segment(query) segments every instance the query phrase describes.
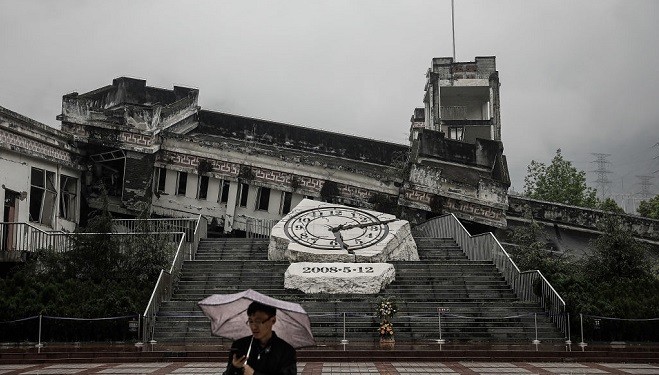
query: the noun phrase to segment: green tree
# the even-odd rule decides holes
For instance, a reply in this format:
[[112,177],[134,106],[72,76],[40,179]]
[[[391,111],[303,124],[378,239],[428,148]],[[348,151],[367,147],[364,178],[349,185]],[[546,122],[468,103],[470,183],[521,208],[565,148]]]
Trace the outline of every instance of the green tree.
[[659,195],[656,196],[647,201],[641,201],[637,210],[640,215],[644,217],[655,219],[659,219]]
[[579,262],[571,256],[569,252],[564,253],[553,251],[548,243],[545,232],[542,228],[532,217],[531,213],[527,210],[525,214],[528,224],[521,226],[511,228],[507,236],[509,241],[516,245],[510,247],[510,253],[513,259],[521,271],[530,270],[540,270],[556,289],[562,292],[567,290],[570,285],[574,285],[577,279],[581,274],[578,272]]
[[[659,309],[659,275],[656,270],[656,262],[647,250],[646,246],[635,239],[629,229],[621,219],[615,216],[606,217],[598,224],[602,234],[590,244],[588,254],[580,259],[551,252],[547,248],[544,230],[528,215],[528,225],[509,229],[507,239],[517,245],[509,247],[511,255],[521,270],[539,269],[566,302],[567,310],[572,316],[579,314],[627,319],[641,319],[656,318],[656,313]],[[607,326],[596,332],[587,326],[586,336],[599,339],[646,340],[656,337],[659,332],[656,324],[649,324],[642,322],[625,322],[613,320],[607,321],[602,320],[602,324]],[[572,320],[573,330],[578,329],[577,320]]]
[[654,260],[649,254],[646,246],[634,238],[631,231],[618,217],[608,217],[599,224],[599,228],[602,233],[592,244],[590,252],[584,260],[582,270],[588,281],[588,294],[583,300],[580,309],[586,313],[590,314],[624,318],[655,318],[659,307],[659,278],[654,270]]
[[[142,220],[138,226],[143,233],[128,235],[112,235],[112,218],[105,208],[91,218],[84,230],[73,235],[71,249],[61,253],[50,249],[42,249],[31,255],[26,262],[15,266],[6,277],[0,278],[0,321],[8,321],[42,314],[54,316],[92,318],[134,315],[144,310],[161,269],[171,262],[173,250],[170,235],[154,234]],[[60,322],[51,324],[59,332],[56,337],[88,337],[99,327],[83,329],[79,324],[75,329]],[[121,321],[108,322],[96,337],[107,339],[121,334]],[[0,341],[5,340],[3,329],[0,329]],[[123,321],[123,330],[127,327]]]
[[580,171],[575,168],[570,161],[564,159],[559,148],[550,165],[532,160],[530,165],[527,168],[527,175],[525,178],[524,194],[531,198],[577,206],[595,208],[598,202],[596,195],[596,191],[586,185],[586,175],[584,171]]
[[603,211],[624,214],[625,212],[613,199],[609,197],[604,200],[599,202],[597,208]]

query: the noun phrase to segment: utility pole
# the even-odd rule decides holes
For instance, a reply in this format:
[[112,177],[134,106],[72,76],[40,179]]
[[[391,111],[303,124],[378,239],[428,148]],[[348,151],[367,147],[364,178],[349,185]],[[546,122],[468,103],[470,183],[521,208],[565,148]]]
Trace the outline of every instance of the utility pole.
[[653,185],[650,181],[655,177],[653,176],[637,176],[639,175],[635,176],[640,180],[639,185],[641,185],[641,190],[638,194],[640,195],[642,199],[646,200],[652,197],[649,188]]
[[597,169],[591,172],[597,173],[597,179],[594,181],[597,183],[598,189],[600,192],[600,198],[604,199],[610,195],[610,188],[609,184],[611,183],[607,176],[608,174],[612,173],[607,167],[611,163],[606,159],[612,155],[601,153],[590,153],[596,157],[596,160],[591,163],[597,163]]
[[[652,159],[659,160],[659,142],[656,143],[656,144],[651,147],[653,148],[657,148],[657,155]],[[658,173],[659,171],[659,169],[653,172],[654,173]]]

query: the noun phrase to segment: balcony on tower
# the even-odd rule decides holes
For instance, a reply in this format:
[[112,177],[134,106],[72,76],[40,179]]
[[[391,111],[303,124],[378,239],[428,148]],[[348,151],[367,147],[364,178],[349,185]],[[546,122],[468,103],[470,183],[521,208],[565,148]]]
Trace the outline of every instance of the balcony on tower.
[[432,67],[428,70],[424,101],[425,105],[425,127],[431,130],[443,132],[447,138],[474,144],[477,139],[501,140],[501,133],[499,105],[499,81],[496,69],[495,57],[476,57],[474,62],[454,62],[451,57],[433,59]]

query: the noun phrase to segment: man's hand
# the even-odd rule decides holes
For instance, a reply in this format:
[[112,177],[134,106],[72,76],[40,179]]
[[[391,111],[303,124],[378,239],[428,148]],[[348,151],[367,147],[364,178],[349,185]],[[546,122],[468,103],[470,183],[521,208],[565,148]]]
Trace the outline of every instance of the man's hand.
[[244,375],[254,375],[254,369],[250,367],[250,366],[245,363],[244,368]]
[[237,357],[237,353],[233,355],[232,363],[233,367],[238,368],[243,368],[244,365],[245,367],[246,356],[244,355],[240,357]]

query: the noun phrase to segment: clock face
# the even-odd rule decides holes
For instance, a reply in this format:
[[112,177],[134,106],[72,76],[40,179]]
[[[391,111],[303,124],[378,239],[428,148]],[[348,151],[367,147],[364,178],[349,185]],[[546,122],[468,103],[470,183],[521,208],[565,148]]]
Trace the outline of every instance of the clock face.
[[343,250],[342,244],[338,243],[337,232],[345,245],[351,250],[363,249],[379,242],[389,233],[388,223],[384,223],[375,216],[367,212],[355,208],[326,206],[304,210],[294,215],[286,222],[284,230],[289,239],[307,247],[328,250]]

